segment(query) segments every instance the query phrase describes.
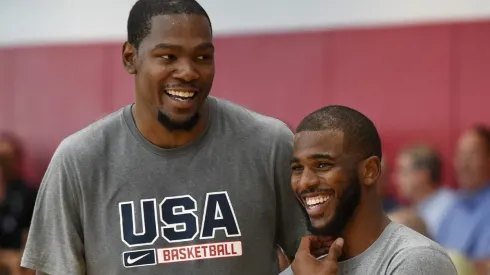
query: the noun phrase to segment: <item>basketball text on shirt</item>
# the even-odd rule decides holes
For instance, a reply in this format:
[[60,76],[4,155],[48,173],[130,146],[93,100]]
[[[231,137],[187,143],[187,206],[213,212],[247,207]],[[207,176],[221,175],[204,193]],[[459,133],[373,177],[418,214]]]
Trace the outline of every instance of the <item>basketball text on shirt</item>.
[[[241,232],[227,191],[207,193],[201,219],[197,214],[197,201],[189,195],[166,197],[158,203],[156,199],[144,199],[140,200],[141,221],[137,221],[135,217],[135,205],[133,201],[119,202],[119,213],[122,241],[133,250],[124,252],[122,256],[123,264],[127,268],[131,267],[152,265],[177,262],[238,256],[242,256],[242,246],[241,241],[218,242],[211,242],[202,244],[161,248],[154,248],[142,249],[146,246],[152,246],[160,237],[170,244],[174,244],[193,241],[197,239],[204,240],[213,240],[217,231],[223,230],[227,238],[240,237]],[[141,223],[141,232],[137,232],[136,227],[137,222]]]

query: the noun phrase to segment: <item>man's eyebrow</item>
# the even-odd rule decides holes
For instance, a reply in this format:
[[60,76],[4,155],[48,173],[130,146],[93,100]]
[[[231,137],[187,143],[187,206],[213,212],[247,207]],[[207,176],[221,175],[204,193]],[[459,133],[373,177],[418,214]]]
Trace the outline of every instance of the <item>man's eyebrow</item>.
[[290,161],[290,165],[291,164],[299,162],[299,159],[297,157],[293,157]]
[[[177,50],[182,49],[182,46],[174,44],[164,43],[159,43],[153,47],[153,50],[162,49],[172,49]],[[213,44],[209,42],[205,42],[205,43],[200,44],[195,48],[202,49],[207,49],[209,48],[213,50],[215,49]]]
[[[335,161],[336,158],[331,155],[332,154],[324,153],[318,153],[311,155],[307,157],[307,159],[314,160],[325,159],[333,161]],[[290,162],[290,164],[296,163],[300,161],[298,157],[293,157]]]
[[165,43],[159,43],[161,44],[157,44],[154,48],[153,46],[153,50],[162,49],[181,49],[182,47],[178,45]]
[[206,49],[210,48],[210,49],[214,50],[215,48],[213,44],[209,42],[204,42],[206,43],[203,43],[197,46],[196,48],[202,49]]
[[335,160],[335,156],[334,158],[331,154],[325,153],[316,153],[318,154],[314,154],[308,157],[310,159],[326,159],[334,161]]

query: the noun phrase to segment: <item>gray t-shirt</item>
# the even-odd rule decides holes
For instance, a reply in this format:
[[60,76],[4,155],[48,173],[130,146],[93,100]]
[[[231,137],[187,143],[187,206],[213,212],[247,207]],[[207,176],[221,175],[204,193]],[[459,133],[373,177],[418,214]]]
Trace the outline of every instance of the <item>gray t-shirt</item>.
[[290,255],[294,255],[300,237],[306,233],[301,211],[291,190],[289,162],[292,154],[293,134],[286,125],[278,120],[261,115],[227,101],[210,97],[209,127],[199,138],[190,144],[176,149],[162,149],[151,144],[138,132],[129,105],[65,139],[54,154],[40,188],[22,266],[53,275],[87,274],[91,275],[160,274],[242,274],[267,275],[280,273],[275,245],[279,244]]
[[[339,270],[337,274],[344,275],[457,275],[457,272],[450,258],[440,245],[420,234],[405,226],[392,222],[388,226],[381,235],[366,251],[351,259],[344,261],[338,263]],[[279,274],[281,275],[294,275],[290,267]]]

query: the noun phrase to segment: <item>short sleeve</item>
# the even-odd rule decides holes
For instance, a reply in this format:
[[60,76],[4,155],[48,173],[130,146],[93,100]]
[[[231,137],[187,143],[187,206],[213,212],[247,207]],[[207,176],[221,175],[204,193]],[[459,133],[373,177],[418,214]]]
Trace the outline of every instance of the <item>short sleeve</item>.
[[282,247],[286,255],[292,258],[295,254],[302,236],[306,235],[307,231],[303,213],[291,187],[291,174],[290,163],[293,153],[293,145],[294,135],[285,125],[280,130],[280,135],[275,143],[274,166],[275,171],[274,174],[276,191],[277,213],[277,220],[276,231],[278,244]]
[[418,247],[416,248],[407,248],[396,255],[393,259],[387,274],[394,275],[457,275],[456,269],[449,256],[442,251],[431,247]]
[[22,260],[21,266],[43,273],[52,275],[59,274],[85,274],[84,250],[79,198],[80,194],[78,190],[75,170],[69,157],[70,149],[62,143],[54,154],[42,181],[36,199],[27,242]]

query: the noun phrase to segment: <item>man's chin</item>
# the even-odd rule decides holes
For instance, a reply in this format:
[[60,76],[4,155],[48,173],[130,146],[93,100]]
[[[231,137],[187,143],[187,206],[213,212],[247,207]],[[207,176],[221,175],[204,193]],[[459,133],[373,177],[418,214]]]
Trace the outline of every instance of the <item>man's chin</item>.
[[167,130],[172,131],[189,131],[193,129],[198,123],[200,118],[200,114],[199,113],[195,113],[192,115],[184,117],[178,117],[169,115],[163,112],[159,111],[158,114],[157,118],[161,125],[165,127]]
[[327,230],[324,228],[316,228],[312,227],[308,229],[311,234],[317,236],[325,237],[330,236],[327,232],[326,234]]
[[321,237],[335,238],[340,236],[342,230],[341,229],[330,222],[320,221],[313,221],[312,223],[311,219],[309,222],[308,220],[307,228],[309,232],[313,235]]
[[329,226],[329,221],[324,219],[325,218],[313,218],[309,217],[309,219],[307,223],[308,229],[312,234],[320,236],[324,234],[321,233],[326,231],[326,230]]
[[307,225],[308,226],[308,230],[312,235],[319,236],[323,236],[322,232],[324,231],[325,226],[323,225],[317,224],[314,222],[313,222],[310,220]]

